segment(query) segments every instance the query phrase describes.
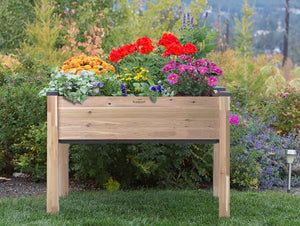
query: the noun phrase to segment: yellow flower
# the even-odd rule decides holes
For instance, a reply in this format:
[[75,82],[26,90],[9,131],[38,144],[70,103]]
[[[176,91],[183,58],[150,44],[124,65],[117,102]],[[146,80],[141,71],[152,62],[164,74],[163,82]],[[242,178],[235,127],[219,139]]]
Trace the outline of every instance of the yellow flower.
[[126,71],[128,69],[126,68],[122,69]]
[[143,80],[147,80],[149,78],[144,76],[142,78]]
[[129,77],[130,78],[126,78],[126,81],[129,81],[133,79]]

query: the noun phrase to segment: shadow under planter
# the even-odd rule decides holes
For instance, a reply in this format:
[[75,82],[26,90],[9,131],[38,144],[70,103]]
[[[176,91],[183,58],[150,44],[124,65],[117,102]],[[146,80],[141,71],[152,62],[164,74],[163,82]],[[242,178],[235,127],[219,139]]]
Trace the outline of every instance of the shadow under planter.
[[59,212],[59,197],[68,194],[69,188],[68,163],[69,143],[140,143],[144,142],[167,143],[209,143],[214,144],[213,177],[213,195],[219,198],[219,217],[230,217],[230,130],[229,126],[230,94],[222,87],[217,87],[218,96],[211,97],[195,96],[158,97],[154,104],[149,97],[123,97],[101,96],[91,96],[82,104],[73,104],[54,91],[47,92],[47,212],[54,214]]

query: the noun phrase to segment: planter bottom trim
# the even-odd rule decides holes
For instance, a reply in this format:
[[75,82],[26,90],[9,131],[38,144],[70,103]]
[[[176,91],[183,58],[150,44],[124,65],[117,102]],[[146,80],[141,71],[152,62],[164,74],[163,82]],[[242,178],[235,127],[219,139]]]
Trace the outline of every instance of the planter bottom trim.
[[184,139],[176,140],[178,139],[174,140],[170,139],[171,140],[163,139],[155,139],[151,140],[147,139],[139,139],[129,140],[125,139],[121,140],[88,140],[84,139],[86,140],[59,140],[59,143],[74,144],[95,144],[114,143],[160,143],[164,144],[168,143],[179,144],[197,143],[198,144],[214,144],[219,143],[219,140],[217,139],[208,139],[194,140],[196,139],[190,140],[182,140]]

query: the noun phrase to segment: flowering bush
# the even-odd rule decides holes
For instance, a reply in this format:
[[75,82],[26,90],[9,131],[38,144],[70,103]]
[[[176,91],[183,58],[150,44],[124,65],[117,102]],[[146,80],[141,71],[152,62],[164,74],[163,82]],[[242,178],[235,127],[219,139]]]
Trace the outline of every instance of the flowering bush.
[[210,62],[206,59],[198,60],[199,59],[193,60],[191,56],[181,55],[174,60],[168,61],[170,62],[161,69],[166,75],[168,83],[165,83],[163,86],[173,95],[182,95],[203,96],[214,95],[213,87],[217,85],[218,81],[217,77],[224,72],[212,62]]
[[[243,120],[239,124],[231,127],[231,178],[234,186],[250,188],[270,189],[274,186],[286,186],[287,168],[285,150],[290,149],[296,149],[300,142],[299,136],[295,133],[290,133],[285,136],[281,136],[270,126],[276,121],[275,117],[264,123],[260,117],[255,117],[254,113],[249,114],[245,109],[238,108]],[[300,179],[299,175],[293,175],[292,186],[296,186],[300,185]],[[296,163],[300,164],[300,156],[297,157]]]

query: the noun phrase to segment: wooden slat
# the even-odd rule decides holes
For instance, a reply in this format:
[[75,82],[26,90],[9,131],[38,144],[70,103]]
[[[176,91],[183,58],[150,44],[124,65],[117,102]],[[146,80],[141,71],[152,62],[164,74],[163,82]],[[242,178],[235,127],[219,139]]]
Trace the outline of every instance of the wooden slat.
[[59,209],[59,201],[58,188],[59,184],[58,179],[59,175],[58,168],[58,125],[57,102],[57,96],[48,96],[47,99],[47,212],[53,214],[58,213]]
[[90,139],[94,140],[101,139],[180,139],[218,139],[219,134],[218,125],[218,120],[219,112],[217,98],[211,97],[193,97],[185,98],[179,97],[167,98],[163,97],[158,99],[157,103],[152,103],[149,98],[125,97],[97,97],[86,100],[83,105],[77,104],[73,104],[61,98],[59,105],[59,140],[82,139]]
[[191,107],[201,108],[201,106],[204,108],[213,108],[218,110],[218,97],[188,97],[188,102],[186,97],[158,97],[156,103],[153,103],[149,97],[116,97],[108,96],[94,97],[92,96],[85,100],[82,105],[78,103],[75,104],[69,101],[62,97],[57,97],[59,98],[59,102],[58,106],[60,109],[65,107],[69,108],[70,107],[131,107],[135,106],[152,107],[163,107],[167,106],[175,108],[182,107],[182,106]]
[[69,144],[65,144],[59,143],[59,195],[60,197],[68,194],[69,190]]
[[220,171],[219,178],[219,217],[230,217],[230,130],[229,123],[230,97],[220,97],[220,139],[219,146],[220,144],[219,163],[219,173]]

